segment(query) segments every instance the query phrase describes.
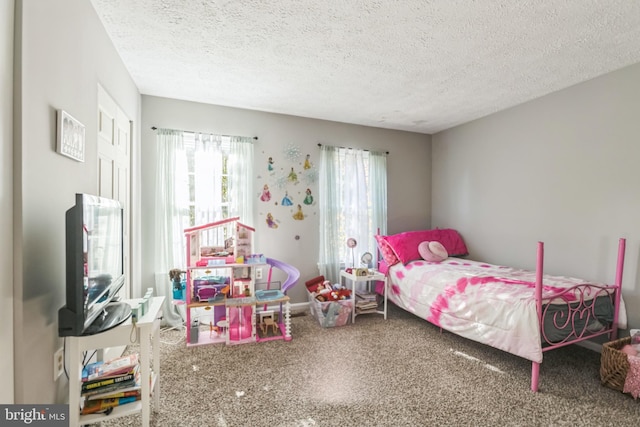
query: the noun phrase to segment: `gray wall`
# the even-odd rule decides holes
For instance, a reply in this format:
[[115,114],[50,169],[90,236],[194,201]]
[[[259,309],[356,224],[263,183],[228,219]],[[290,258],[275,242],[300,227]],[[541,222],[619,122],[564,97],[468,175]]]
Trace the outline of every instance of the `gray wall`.
[[[75,192],[97,193],[97,87],[100,82],[130,118],[139,124],[140,110],[140,95],[102,26],[90,2],[83,0],[16,0],[16,48],[15,76],[14,181],[15,209],[14,226],[15,306],[15,403],[60,403],[68,400],[65,376],[53,383],[53,353],[64,344],[57,331],[57,311],[64,303],[65,276],[64,227],[65,211],[73,205]],[[56,109],[64,109],[86,126],[86,151],[84,164],[56,154]],[[134,146],[139,144],[139,128],[134,134]]]
[[[271,204],[274,217],[282,222],[276,230],[268,228],[265,221],[266,204],[257,199],[265,181],[267,158],[273,156],[277,168],[286,164],[287,171],[290,165],[282,151],[289,146],[299,148],[302,154],[301,163],[305,154],[310,154],[312,163],[319,164],[319,143],[377,150],[388,150],[388,228],[390,233],[413,229],[427,228],[430,223],[430,168],[431,158],[430,135],[388,130],[282,115],[147,96],[142,96],[142,197],[142,211],[146,214],[142,228],[142,281],[153,287],[153,251],[155,240],[153,211],[154,205],[156,163],[155,134],[150,128],[157,127],[206,132],[230,135],[256,136],[254,167],[255,171],[256,223],[251,225],[256,228],[255,244],[257,252],[295,265],[301,272],[300,284],[289,293],[293,303],[308,301],[303,282],[318,275],[318,221],[317,206],[303,209],[306,217],[303,221],[294,221],[287,209]],[[301,201],[308,186],[317,197],[317,183],[301,184],[292,196]],[[272,187],[271,191],[275,201],[283,195]]]
[[13,236],[13,178],[12,158],[13,152],[12,146],[13,134],[13,56],[14,0],[0,1],[0,62],[7,65],[0,67],[0,254],[0,269],[3,273],[4,280],[0,284],[0,339],[2,346],[0,350],[0,377],[5,378],[4,386],[0,390],[0,403],[13,403],[13,386],[14,382],[13,363],[13,254],[12,246]]
[[432,226],[459,228],[466,241],[473,259],[535,269],[536,241],[545,241],[545,272],[606,282],[614,281],[618,238],[627,238],[627,249],[623,291],[631,326],[640,328],[640,286],[638,277],[640,234],[640,200],[638,186],[640,182],[640,145],[638,141],[640,133],[640,63],[546,96],[516,107],[437,134],[433,136],[432,199]]

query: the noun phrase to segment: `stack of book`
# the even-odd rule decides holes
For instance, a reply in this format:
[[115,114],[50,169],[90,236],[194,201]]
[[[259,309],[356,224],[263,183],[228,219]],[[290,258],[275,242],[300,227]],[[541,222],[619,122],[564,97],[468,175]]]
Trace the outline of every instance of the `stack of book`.
[[89,364],[83,369],[81,392],[83,399],[83,405],[81,411],[83,415],[102,412],[110,412],[114,407],[136,401],[141,399],[140,367],[137,352],[129,355],[120,357],[106,362],[97,362]]
[[356,299],[355,303],[356,309],[359,312],[371,310],[376,310],[378,306],[377,297],[376,293],[372,292],[368,292],[356,291]]

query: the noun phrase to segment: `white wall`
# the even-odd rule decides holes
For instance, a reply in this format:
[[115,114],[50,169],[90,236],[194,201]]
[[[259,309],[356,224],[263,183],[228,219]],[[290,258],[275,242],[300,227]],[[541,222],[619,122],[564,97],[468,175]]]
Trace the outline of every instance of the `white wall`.
[[433,136],[432,226],[458,228],[465,239],[473,259],[535,269],[536,241],[545,241],[545,272],[573,276],[611,283],[614,279],[618,239],[622,236],[628,240],[623,290],[631,326],[640,327],[640,286],[638,277],[640,236],[640,200],[638,186],[640,182],[640,63],[510,109],[440,133]]
[[14,379],[13,366],[14,362],[13,351],[13,236],[13,171],[12,164],[13,148],[13,58],[14,0],[5,0],[0,3],[0,62],[7,65],[0,68],[0,249],[0,271],[4,272],[4,279],[0,285],[0,340],[2,347],[0,351],[0,377],[7,378],[0,390],[0,403],[13,403],[13,389]]
[[[255,172],[256,224],[248,224],[256,227],[256,252],[290,263],[301,271],[300,283],[289,293],[293,303],[308,301],[303,282],[319,274],[316,263],[318,258],[318,219],[317,206],[303,209],[306,218],[302,221],[292,220],[290,210],[274,204],[283,194],[272,187],[273,203],[267,204],[258,200],[259,193],[265,182],[267,160],[270,155],[274,158],[277,172],[279,167],[291,167],[282,151],[287,147],[298,147],[302,155],[298,163],[302,163],[306,154],[310,154],[312,163],[319,164],[318,143],[388,151],[388,229],[390,233],[419,228],[427,228],[430,224],[430,167],[431,149],[428,135],[366,127],[311,119],[174,100],[149,96],[142,96],[142,212],[146,213],[142,228],[142,283],[146,286],[154,286],[153,251],[155,244],[153,209],[154,205],[156,163],[155,134],[150,128],[154,126],[158,127],[232,135],[256,136],[254,166]],[[317,198],[317,182],[309,184],[301,183],[291,196],[301,201],[308,186]],[[266,210],[271,210],[275,218],[281,222],[276,230],[266,226]],[[296,166],[297,172],[302,166]]]
[[[67,380],[62,378],[53,383],[53,352],[64,344],[57,331],[57,311],[65,302],[65,232],[64,225],[65,211],[73,205],[75,192],[97,193],[97,87],[100,82],[130,118],[140,121],[140,95],[114,48],[90,2],[85,0],[16,0],[16,44],[15,129],[14,195],[15,199],[14,237],[15,293],[15,390],[15,403],[61,403],[67,401]],[[84,163],[77,162],[56,153],[56,109],[64,109],[86,126],[86,150]],[[135,147],[139,140],[139,129],[133,136]]]

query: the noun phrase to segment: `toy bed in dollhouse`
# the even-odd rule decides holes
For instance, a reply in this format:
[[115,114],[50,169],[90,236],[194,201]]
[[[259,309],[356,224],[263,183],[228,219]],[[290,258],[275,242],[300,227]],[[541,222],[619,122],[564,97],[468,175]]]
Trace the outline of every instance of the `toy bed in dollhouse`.
[[[531,389],[537,392],[540,365],[544,352],[602,335],[615,339],[619,327],[626,328],[626,314],[621,297],[621,289],[625,247],[625,239],[619,239],[617,269],[614,285],[591,283],[576,278],[543,274],[544,245],[538,242],[536,271],[528,271],[455,257],[468,255],[466,247],[457,231],[448,229],[403,232],[392,236],[376,236],[381,256],[379,268],[389,279],[388,297],[394,304],[443,329],[469,339],[494,347],[532,361]],[[438,242],[435,247],[422,242]]]

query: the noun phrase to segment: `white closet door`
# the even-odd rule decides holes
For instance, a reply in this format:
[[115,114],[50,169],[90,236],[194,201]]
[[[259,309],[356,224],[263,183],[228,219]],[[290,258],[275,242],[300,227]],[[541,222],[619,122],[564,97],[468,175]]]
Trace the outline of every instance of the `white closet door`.
[[122,298],[131,298],[131,289],[130,250],[131,246],[130,229],[131,210],[130,195],[131,141],[131,122],[117,104],[102,87],[98,85],[98,195],[117,200],[121,203],[124,211],[123,225],[124,231],[124,268],[126,280],[122,293]]

